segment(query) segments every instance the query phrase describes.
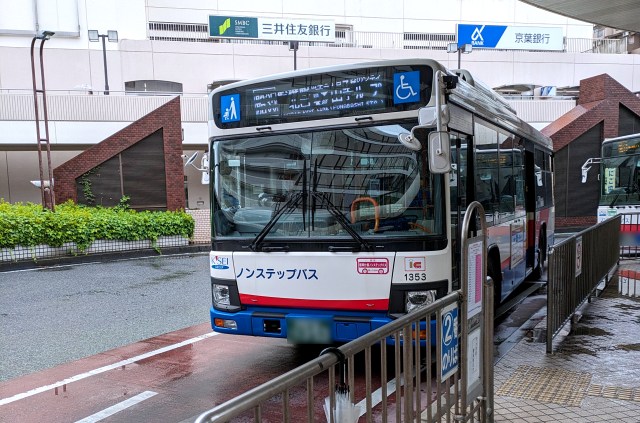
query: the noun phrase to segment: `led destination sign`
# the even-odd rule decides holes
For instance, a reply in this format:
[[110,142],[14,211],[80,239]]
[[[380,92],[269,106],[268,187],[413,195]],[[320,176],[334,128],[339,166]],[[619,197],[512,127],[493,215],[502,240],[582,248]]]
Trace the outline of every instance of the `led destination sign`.
[[425,66],[394,66],[343,70],[319,74],[299,76],[243,86],[217,93],[213,103],[216,124],[223,128],[234,128],[350,116],[373,113],[381,113],[414,110],[426,104],[431,95],[432,68]]
[[605,156],[612,156],[630,154],[636,154],[640,149],[640,139],[633,138],[631,139],[618,141],[609,143],[605,143],[603,146]]

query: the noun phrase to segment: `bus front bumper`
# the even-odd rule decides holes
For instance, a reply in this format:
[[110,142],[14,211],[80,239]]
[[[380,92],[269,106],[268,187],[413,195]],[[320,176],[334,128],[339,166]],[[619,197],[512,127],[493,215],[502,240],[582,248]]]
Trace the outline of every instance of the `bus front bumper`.
[[[285,314],[281,311],[245,310],[231,313],[218,310],[211,307],[210,312],[212,328],[216,332],[228,334],[279,338],[285,338],[290,342],[296,344],[329,344],[335,342],[348,342],[364,335],[394,320],[386,315],[373,316],[348,315],[343,312],[334,314],[328,311],[291,310]],[[431,321],[431,328],[432,345],[435,339],[435,321]],[[421,329],[424,330],[425,321],[421,323]],[[393,344],[393,340],[390,340],[389,344]]]

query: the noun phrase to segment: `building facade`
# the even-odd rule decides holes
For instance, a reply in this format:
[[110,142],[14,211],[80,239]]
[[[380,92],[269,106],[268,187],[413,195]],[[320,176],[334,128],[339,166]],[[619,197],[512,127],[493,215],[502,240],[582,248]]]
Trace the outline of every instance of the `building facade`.
[[[223,0],[116,0],[107,3],[90,0],[33,0],[22,2],[0,0],[0,37],[0,197],[10,202],[39,200],[39,192],[29,181],[38,179],[38,162],[32,86],[31,44],[37,31],[48,30],[57,33],[42,45],[53,167],[59,166],[180,94],[184,154],[207,149],[207,87],[220,81],[238,80],[302,68],[385,59],[431,57],[451,68],[463,67],[491,87],[533,87],[510,101],[525,120],[541,129],[575,106],[575,98],[540,98],[536,87],[577,87],[581,80],[605,72],[633,93],[640,90],[639,55],[630,55],[617,42],[593,43],[593,25],[549,13],[515,0],[451,1],[445,6],[433,0],[368,1],[352,0],[295,1]],[[335,43],[300,43],[296,51],[283,41],[209,38],[209,16],[261,17],[324,20],[335,25]],[[516,50],[474,48],[471,54],[448,54],[447,45],[455,41],[458,24],[498,25],[560,29],[563,39],[562,51],[542,51],[532,47]],[[188,208],[208,208],[208,191],[195,167],[185,167]],[[97,43],[89,40],[90,29],[104,35]],[[118,31],[117,43],[105,40],[108,31]]]

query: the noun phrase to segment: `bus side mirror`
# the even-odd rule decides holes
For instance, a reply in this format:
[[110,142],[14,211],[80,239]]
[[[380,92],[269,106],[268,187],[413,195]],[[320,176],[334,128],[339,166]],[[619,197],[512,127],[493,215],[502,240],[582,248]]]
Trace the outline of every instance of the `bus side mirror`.
[[437,131],[429,133],[428,143],[429,153],[428,155],[430,171],[435,174],[449,173],[451,169],[450,150],[450,140],[448,132],[444,131]]
[[582,183],[586,183],[589,170],[591,169],[591,165],[595,164],[599,164],[602,162],[602,158],[597,157],[599,158],[588,158],[582,166],[581,169]]
[[581,182],[584,183],[586,183],[587,182],[588,172],[590,169],[590,167],[585,168],[581,169],[582,178]]

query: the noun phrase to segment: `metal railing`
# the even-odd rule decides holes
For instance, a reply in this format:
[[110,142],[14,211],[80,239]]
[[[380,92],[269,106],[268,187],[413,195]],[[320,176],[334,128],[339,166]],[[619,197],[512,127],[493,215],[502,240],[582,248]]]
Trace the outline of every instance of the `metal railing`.
[[[111,90],[109,96],[62,92],[48,92],[49,121],[112,122],[133,122],[173,99],[173,97],[162,95],[129,96]],[[575,100],[539,100],[508,100],[509,104],[513,107],[521,118],[527,121],[553,121],[572,109],[577,104]],[[0,90],[0,121],[33,121],[34,117],[33,102],[33,95],[23,92]],[[181,110],[181,117],[183,122],[207,122],[207,94],[180,96]]]
[[146,240],[129,241],[119,240],[97,240],[93,242],[86,248],[81,248],[74,242],[66,243],[59,247],[54,247],[47,245],[40,245],[25,247],[19,245],[12,248],[0,248],[0,267],[5,265],[9,267],[17,263],[32,262],[36,262],[53,259],[62,259],[76,257],[80,255],[89,255],[147,250],[160,252],[163,248],[184,247],[190,245],[190,239],[177,235],[175,236],[161,236],[156,241]]
[[[47,95],[50,121],[115,122],[132,122],[155,110],[175,98],[170,96],[139,96],[117,95],[112,91],[110,96],[81,94],[63,94],[51,93]],[[0,93],[0,120],[15,121],[34,121],[33,95],[23,94],[8,94]],[[181,121],[186,122],[207,122],[207,98],[205,93],[199,96],[180,96]]]
[[[422,309],[402,317],[360,338],[319,357],[200,415],[196,422],[211,422],[251,421],[316,422],[320,421],[343,422],[327,411],[335,408],[340,402],[349,401],[347,406],[358,417],[365,416],[367,422],[377,421],[416,422],[436,422],[445,417],[448,421],[485,421],[482,405],[487,401],[475,401],[469,408],[461,407],[462,375],[458,372],[445,379],[439,377],[442,366],[442,349],[440,343],[427,342],[424,348],[420,348],[421,331],[414,330],[421,325],[425,327],[423,339],[438,340],[442,338],[444,309],[448,306],[456,305],[460,311],[461,292],[454,292]],[[345,383],[349,390],[340,387],[340,377],[336,378],[336,372],[340,373],[346,363]],[[354,369],[357,363],[364,365],[364,376],[355,377]],[[490,298],[494,288],[488,282],[485,286],[485,297]],[[394,343],[390,358],[386,343],[391,339]],[[461,350],[459,361],[464,362],[467,356]],[[430,363],[433,356],[436,360],[434,369]],[[437,322],[436,329],[432,330],[431,321]],[[374,356],[379,356],[379,362],[374,363]],[[485,361],[491,357],[485,353]]]
[[[481,236],[463,240],[463,251],[473,252],[463,263],[461,290],[453,292],[429,305],[411,312],[343,346],[325,350],[319,357],[241,395],[203,413],[197,418],[196,423],[243,421],[322,422],[354,422],[364,415],[367,422],[493,422],[493,286],[490,278],[479,284],[486,274],[486,249],[478,248],[480,243],[485,247],[486,229],[483,224]],[[478,202],[473,202],[467,211],[463,228],[466,235],[473,208],[479,208],[479,215],[484,223],[484,212]],[[336,410],[346,410],[350,419],[342,420],[345,416]],[[468,286],[480,291],[468,296]],[[356,376],[355,366],[363,367]],[[466,278],[472,276],[470,285]]]
[[[300,42],[298,46],[335,47],[408,49],[435,50],[446,50],[449,43],[456,42],[456,33],[421,33],[415,32],[399,33],[343,30],[345,31],[336,31],[336,38],[335,43],[318,42]],[[222,39],[209,37],[207,24],[197,23],[148,22],[148,35],[150,40],[189,42],[202,42],[228,44],[251,44],[288,45],[287,41],[281,41],[250,39]],[[566,38],[563,52],[576,53],[620,54],[627,54],[627,44],[625,39]]]
[[549,252],[548,271],[547,316],[547,334],[546,345],[547,353],[553,353],[553,340],[568,321],[572,318],[579,307],[592,296],[597,287],[603,279],[608,283],[610,276],[617,266],[620,256],[619,252],[620,216],[616,216],[570,237],[551,247]]
[[625,259],[631,260],[640,258],[640,240],[638,236],[640,233],[640,213],[620,213],[621,219],[620,246],[620,253],[621,259]]

